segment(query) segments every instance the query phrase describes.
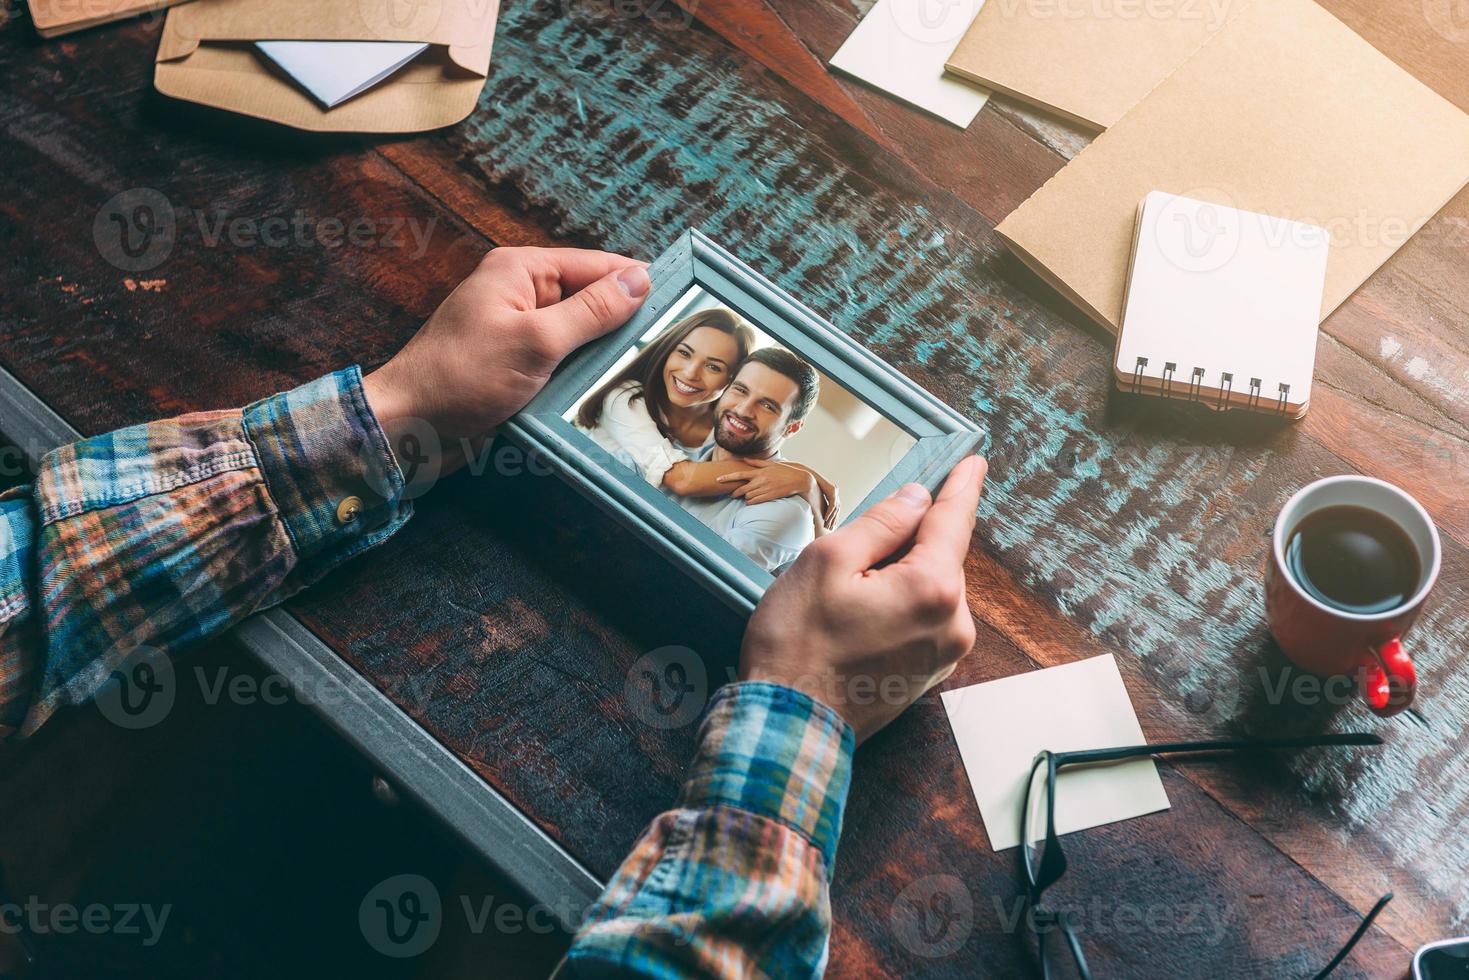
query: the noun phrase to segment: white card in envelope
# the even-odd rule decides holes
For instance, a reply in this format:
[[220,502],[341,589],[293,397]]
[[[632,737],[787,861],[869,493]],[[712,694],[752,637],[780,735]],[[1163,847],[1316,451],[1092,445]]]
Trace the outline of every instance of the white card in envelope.
[[379,84],[426,50],[428,44],[415,42],[348,41],[292,41],[273,40],[254,42],[256,47],[326,108],[331,108]]

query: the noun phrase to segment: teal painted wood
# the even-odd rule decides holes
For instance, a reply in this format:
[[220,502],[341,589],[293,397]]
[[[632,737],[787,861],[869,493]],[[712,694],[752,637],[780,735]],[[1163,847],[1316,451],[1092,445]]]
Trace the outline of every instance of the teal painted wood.
[[682,235],[648,267],[656,286],[638,312],[621,328],[572,355],[521,413],[504,424],[505,434],[542,456],[582,493],[741,614],[749,615],[775,578],[650,486],[569,422],[564,417],[631,346],[653,326],[673,302],[697,285],[818,369],[822,374],[878,411],[917,440],[873,489],[844,518],[849,521],[908,482],[918,482],[935,495],[952,467],[982,444],[982,430],[859,346],[694,229]]
[[[646,257],[667,245],[688,223],[703,227],[774,281],[990,431],[991,474],[981,514],[981,545],[1022,585],[1125,659],[1124,669],[1159,721],[1200,731],[1269,732],[1316,726],[1336,730],[1364,724],[1355,706],[1295,707],[1271,696],[1272,678],[1290,677],[1269,644],[1261,614],[1260,567],[1271,517],[1293,490],[1318,475],[1351,471],[1341,460],[1279,428],[1253,431],[1192,424],[1169,410],[1108,420],[1105,342],[1046,310],[1018,283],[1025,279],[991,235],[973,236],[952,226],[883,173],[891,158],[833,135],[799,93],[750,84],[761,70],[700,31],[656,30],[644,22],[583,19],[532,6],[507,9],[496,44],[495,65],[480,111],[450,136],[466,166],[552,215],[557,234]],[[1469,672],[1454,669],[1454,659],[1469,643],[1469,561],[1455,544],[1437,597],[1411,638],[1432,692],[1417,712],[1377,726],[1389,737],[1386,749],[1341,765],[1314,756],[1292,764],[1302,789],[1276,805],[1311,808],[1372,841],[1402,881],[1416,880],[1457,910],[1452,927],[1469,926],[1469,838],[1458,832],[1469,809],[1469,781],[1446,774],[1421,798],[1412,785],[1469,749],[1459,718],[1469,701]]]

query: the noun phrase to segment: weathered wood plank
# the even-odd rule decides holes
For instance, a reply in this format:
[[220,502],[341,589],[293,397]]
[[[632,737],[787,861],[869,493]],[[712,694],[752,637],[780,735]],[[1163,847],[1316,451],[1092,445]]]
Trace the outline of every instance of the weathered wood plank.
[[[1328,389],[1349,405],[1312,415],[1338,421],[1329,439],[1305,428],[1244,437],[1164,417],[1106,416],[1104,341],[1058,313],[989,237],[989,225],[1064,159],[1003,114],[957,138],[982,162],[952,185],[926,174],[918,136],[888,150],[708,31],[649,31],[535,6],[507,11],[481,112],[464,127],[362,153],[362,143],[265,138],[146,97],[153,29],[135,26],[108,32],[114,50],[0,42],[0,66],[13,81],[0,122],[26,142],[9,149],[18,192],[0,205],[4,234],[25,243],[5,269],[4,360],[87,432],[176,410],[241,402],[349,361],[384,358],[492,241],[573,241],[652,255],[689,224],[700,225],[946,399],[992,427],[992,481],[971,565],[984,638],[960,677],[969,681],[1115,650],[1149,733],[1372,725],[1354,707],[1334,712],[1263,704],[1258,666],[1272,663],[1258,615],[1262,532],[1286,493],[1315,474],[1365,466],[1357,421],[1401,404],[1434,437],[1454,430],[1405,360],[1398,374],[1355,366],[1372,335],[1332,348]],[[646,819],[672,799],[693,732],[644,725],[623,691],[629,669],[646,650],[673,643],[698,650],[716,683],[733,662],[737,624],[559,484],[532,476],[457,477],[421,503],[419,517],[372,562],[349,568],[292,606],[324,637],[568,847],[605,875]],[[1465,819],[1464,789],[1450,778],[1466,747],[1451,720],[1469,699],[1450,667],[1465,638],[1466,552],[1453,546],[1442,596],[1414,640],[1425,657],[1424,731],[1410,717],[1388,725],[1388,750],[1341,768],[1331,758],[1167,773],[1174,812],[1076,839],[1100,872],[1067,885],[1129,903],[1201,901],[1231,912],[1227,943],[1173,949],[1156,936],[1137,938],[1151,956],[1103,938],[1095,958],[1131,975],[1304,973],[1324,959],[1378,883],[1353,876],[1377,862],[1408,908],[1372,935],[1354,967],[1383,975],[1421,935],[1465,922],[1465,886],[1441,870],[1464,865],[1452,832]],[[928,701],[863,754],[838,876],[834,971],[970,973],[978,961],[1003,974],[1019,967],[991,900],[1009,889],[1011,858],[990,853],[938,706]],[[414,261],[391,249],[289,250],[207,246],[197,226],[146,286],[104,263],[91,242],[91,214],[112,193],[141,183],[206,214],[439,217],[427,250]],[[959,952],[931,959],[892,918],[899,894],[924,868],[960,877],[982,913]],[[906,111],[857,86],[852,97],[887,135]],[[1415,287],[1408,281],[1384,306],[1414,325]],[[1439,249],[1426,249],[1418,276],[1452,268]],[[1421,342],[1455,343],[1430,323]]]

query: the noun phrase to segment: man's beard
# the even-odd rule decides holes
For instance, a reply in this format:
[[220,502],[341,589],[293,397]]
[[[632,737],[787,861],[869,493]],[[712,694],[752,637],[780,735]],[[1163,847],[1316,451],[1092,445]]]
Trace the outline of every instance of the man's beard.
[[721,413],[715,432],[715,442],[721,448],[737,456],[757,458],[769,455],[778,442],[774,433],[762,433],[757,430],[747,435],[742,435],[731,430],[726,426],[724,413]]

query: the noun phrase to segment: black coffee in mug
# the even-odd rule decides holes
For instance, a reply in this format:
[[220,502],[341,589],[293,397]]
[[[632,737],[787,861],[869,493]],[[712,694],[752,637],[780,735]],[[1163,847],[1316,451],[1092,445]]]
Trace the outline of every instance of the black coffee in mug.
[[1405,604],[1419,587],[1421,570],[1418,552],[1408,534],[1393,521],[1374,510],[1360,506],[1340,505],[1322,508],[1307,515],[1291,533],[1285,549],[1286,564],[1292,576],[1308,594],[1324,604],[1351,614],[1370,615],[1388,612]]

